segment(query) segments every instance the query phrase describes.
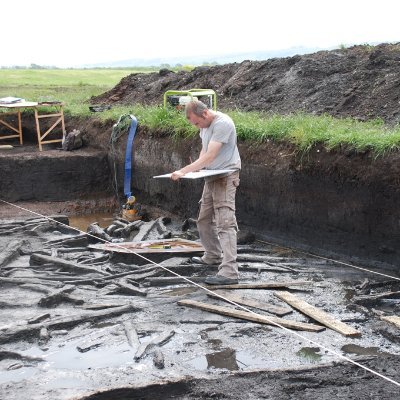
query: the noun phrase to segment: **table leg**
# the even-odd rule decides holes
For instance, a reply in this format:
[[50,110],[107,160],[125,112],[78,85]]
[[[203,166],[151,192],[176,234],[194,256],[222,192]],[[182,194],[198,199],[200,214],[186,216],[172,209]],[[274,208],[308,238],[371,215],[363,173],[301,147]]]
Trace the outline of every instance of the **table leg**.
[[20,145],[24,144],[23,143],[22,126],[21,115],[21,111],[22,110],[18,109],[18,125],[19,137]]
[[34,110],[35,115],[35,119],[37,135],[38,140],[39,150],[42,151],[41,135],[40,128],[39,120],[38,115],[38,111],[36,107]]

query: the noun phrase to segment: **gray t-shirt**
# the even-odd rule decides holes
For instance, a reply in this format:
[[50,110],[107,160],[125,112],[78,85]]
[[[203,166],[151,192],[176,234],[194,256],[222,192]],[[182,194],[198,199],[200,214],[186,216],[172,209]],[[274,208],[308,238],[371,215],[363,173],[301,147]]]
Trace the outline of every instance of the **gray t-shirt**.
[[224,143],[217,156],[211,164],[206,167],[206,169],[230,169],[241,170],[241,161],[237,145],[237,138],[235,126],[231,118],[227,115],[220,112],[216,112],[216,116],[208,128],[204,128],[200,129],[200,137],[202,141],[202,148],[203,152],[207,151],[210,141]]

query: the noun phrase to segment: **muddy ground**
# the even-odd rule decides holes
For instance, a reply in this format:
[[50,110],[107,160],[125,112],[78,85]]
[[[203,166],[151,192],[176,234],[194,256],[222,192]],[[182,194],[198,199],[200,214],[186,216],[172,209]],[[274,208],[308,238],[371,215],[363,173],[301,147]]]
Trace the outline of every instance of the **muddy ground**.
[[[69,153],[49,144],[40,154],[35,143],[34,120],[24,118],[25,145],[0,154],[0,190],[2,199],[16,204],[19,208],[3,203],[0,207],[0,308],[0,397],[10,399],[36,399],[193,398],[242,399],[244,385],[249,399],[289,399],[298,398],[395,399],[399,392],[398,386],[347,362],[341,356],[348,357],[399,383],[400,330],[380,317],[398,315],[400,222],[399,154],[395,152],[378,159],[367,152],[360,154],[344,149],[334,153],[315,147],[306,158],[298,155],[291,146],[283,143],[268,143],[255,147],[248,143],[239,143],[244,166],[237,198],[237,212],[240,229],[240,270],[243,283],[305,281],[285,289],[361,332],[361,337],[347,337],[328,328],[320,332],[299,331],[300,337],[275,326],[248,322],[178,305],[179,300],[191,299],[221,305],[221,301],[209,298],[203,290],[192,285],[162,281],[172,275],[140,258],[103,253],[88,247],[92,239],[23,210],[59,217],[64,214],[85,232],[88,223],[98,220],[107,228],[120,209],[125,141],[121,139],[115,160],[109,153],[109,139],[114,121],[67,119],[67,130],[80,129],[88,136],[88,146]],[[160,103],[164,90],[211,86],[218,92],[219,106],[287,113],[300,110],[366,119],[379,117],[388,123],[398,123],[399,45],[381,45],[373,48],[365,46],[282,59],[198,68],[191,73],[162,71],[154,75],[133,74],[93,103]],[[198,182],[181,182],[174,186],[151,177],[180,167],[199,152],[197,140],[172,142],[164,132],[148,132],[139,125],[132,182],[134,193],[148,211],[146,220],[155,221],[161,215],[172,219],[166,226],[171,235],[196,239],[196,231],[182,231],[183,220],[196,217],[196,206],[202,187]],[[198,282],[216,271],[188,264],[189,255],[153,259]],[[240,289],[234,292],[277,306],[290,308],[273,294],[276,290]],[[337,259],[387,275],[377,275],[284,248],[289,246]],[[319,325],[316,321],[293,309],[281,318]],[[164,334],[172,336],[148,347],[141,357],[134,359],[139,349]],[[112,183],[117,172],[118,197]],[[72,262],[74,268],[64,266],[62,260]],[[38,263],[40,257],[54,257]],[[275,315],[255,309],[261,315]]]
[[[177,302],[189,299],[234,308],[221,300],[210,298],[204,290],[187,283],[170,282],[172,274],[135,255],[104,252],[89,247],[97,240],[62,225],[39,218],[21,218],[0,222],[0,245],[3,249],[0,265],[1,276],[0,357],[0,397],[12,400],[29,399],[190,399],[211,398],[241,399],[246,386],[246,397],[253,399],[331,398],[362,399],[394,399],[400,390],[396,385],[348,362],[340,356],[348,357],[394,381],[400,381],[400,341],[397,328],[379,317],[400,312],[396,294],[375,298],[386,291],[399,292],[400,285],[397,281],[365,273],[283,248],[242,237],[239,241],[239,260],[242,283],[281,283],[284,288],[233,290],[237,294],[265,303],[264,307],[276,307],[269,311],[251,308],[259,315],[270,317],[281,315],[284,321],[304,322],[307,327],[319,327],[317,332],[283,329],[270,324],[265,325],[189,308]],[[287,291],[328,313],[356,331],[356,335],[346,336],[320,325],[276,297],[282,291]],[[166,256],[156,255],[147,256],[174,272],[189,277],[200,285],[205,276],[215,273],[215,268],[190,264],[187,253]],[[184,230],[180,219],[164,219],[162,231],[150,221],[143,224],[150,239],[168,236],[196,238],[196,229]],[[57,220],[66,223],[67,219],[58,214]],[[135,235],[144,234],[141,227]]]

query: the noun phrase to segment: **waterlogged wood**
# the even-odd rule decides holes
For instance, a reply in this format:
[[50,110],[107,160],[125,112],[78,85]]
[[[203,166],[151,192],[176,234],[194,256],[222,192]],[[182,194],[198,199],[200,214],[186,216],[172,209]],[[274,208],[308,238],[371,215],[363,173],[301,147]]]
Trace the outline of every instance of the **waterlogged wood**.
[[132,348],[137,349],[140,345],[140,343],[137,332],[135,328],[133,323],[130,321],[124,321],[123,325],[127,339],[129,344]]
[[80,253],[84,252],[88,250],[87,247],[58,247],[57,249],[58,253],[71,253],[75,252]]
[[10,242],[9,242],[5,248],[1,251],[0,256],[0,267],[8,263],[19,256],[21,247],[25,246],[28,242],[24,240],[14,240]]
[[142,343],[135,354],[134,358],[136,361],[143,357],[144,354],[151,348],[155,346],[159,346],[164,344],[170,340],[175,333],[174,329],[171,331],[165,331],[153,339],[146,343]]
[[400,329],[400,316],[383,316],[382,315],[381,320],[392,323],[393,324],[398,328]]
[[180,300],[178,303],[179,305],[191,307],[218,314],[246,320],[263,324],[278,326],[282,326],[290,329],[314,332],[319,332],[325,329],[324,327],[312,324],[288,320],[277,317],[264,316],[259,314],[236,310],[231,308],[213,305],[192,300]]
[[257,300],[241,296],[234,294],[221,290],[214,293],[208,293],[207,292],[208,296],[222,300],[235,302],[235,303],[254,308],[260,309],[279,316],[283,316],[292,313],[292,310],[286,307],[281,307]]
[[149,272],[140,273],[140,270],[136,270],[117,274],[99,278],[100,277],[94,277],[90,279],[72,279],[64,281],[65,284],[69,284],[80,285],[78,284],[87,285],[98,286],[103,285],[105,286],[110,281],[112,281],[122,277],[126,277],[134,274],[134,279],[137,281],[143,280],[143,279],[157,275],[160,273],[160,269],[157,267],[151,267],[143,270]]
[[27,322],[29,324],[34,324],[39,323],[45,320],[50,318],[50,314],[48,313],[44,313],[46,314],[42,314],[34,318],[29,319]]
[[[207,278],[205,277],[195,277],[191,276],[185,277],[177,277],[173,276],[175,277],[149,277],[145,279],[145,283],[149,286],[155,286],[160,287],[172,285],[182,283],[190,283],[189,281],[202,283]],[[186,278],[188,279],[183,279]]]
[[[103,278],[105,280],[113,280],[118,278],[125,277],[130,275],[134,275],[134,279],[137,280],[143,279],[148,276],[147,275],[146,274],[160,271],[160,267],[157,266],[152,264],[148,264],[141,267],[137,268],[134,269],[134,270],[116,274]],[[153,276],[154,275],[149,275],[149,276]]]
[[144,224],[144,222],[140,220],[139,220],[132,222],[125,226],[122,231],[122,236],[127,237],[129,236],[131,232],[135,231],[140,229],[140,226]]
[[82,309],[91,310],[103,310],[109,308],[122,307],[123,305],[124,304],[120,304],[102,303],[99,303],[95,304],[86,304],[81,306]]
[[288,258],[284,257],[277,257],[266,255],[261,255],[239,254],[237,257],[237,261],[240,262],[248,262],[246,261],[255,262],[281,262],[288,261]]
[[43,344],[47,343],[47,342],[50,338],[49,332],[48,331],[46,327],[42,327],[40,330],[39,335],[39,343]]
[[28,284],[35,285],[46,285],[55,287],[59,285],[59,283],[54,282],[50,281],[44,282],[46,281],[41,281],[40,279],[32,278],[31,279],[27,278],[19,279],[21,278],[8,278],[0,277],[0,285],[3,284],[8,284],[19,285],[23,286]]
[[157,220],[155,220],[143,224],[140,226],[139,231],[135,236],[133,240],[133,241],[137,242],[138,241],[143,241],[147,239],[150,235],[150,234],[156,226],[157,224]]
[[265,283],[267,282],[261,283],[245,283],[241,284],[223,285],[210,285],[206,288],[213,289],[269,289],[288,288],[292,286],[300,286],[312,284],[312,282],[308,281],[289,281],[287,282],[275,282]]
[[64,246],[71,247],[86,246],[88,245],[88,241],[87,234],[82,234],[60,239],[56,239],[50,240],[44,244],[46,247],[51,246]]
[[270,264],[265,262],[261,263],[257,262],[256,263],[252,262],[251,264],[240,264],[240,270],[243,271],[254,271],[259,273],[264,272],[269,272],[290,273],[296,273],[299,272],[291,268],[284,266],[280,264]]
[[7,360],[5,359],[10,359],[26,361],[45,361],[45,359],[41,357],[33,357],[10,351],[0,350],[0,361]]
[[74,286],[70,285],[62,288],[58,290],[52,291],[46,296],[40,299],[38,303],[38,306],[43,307],[54,307],[61,303],[67,294],[68,294],[75,290]]
[[137,288],[125,280],[120,279],[119,281],[114,283],[117,285],[117,288],[108,293],[113,293],[125,295],[136,296],[147,296],[147,292]]
[[103,254],[96,257],[90,257],[85,260],[79,262],[79,264],[83,264],[87,265],[87,264],[91,265],[108,262],[110,258],[110,254],[108,252],[107,254]]
[[304,314],[310,317],[331,329],[336,331],[347,337],[361,337],[361,332],[334,318],[328,314],[324,311],[313,306],[289,292],[277,292],[273,294],[280,299],[286,302],[290,305]]
[[397,292],[386,292],[377,294],[367,295],[361,295],[353,298],[352,300],[357,303],[364,303],[373,302],[381,299],[388,298],[399,298],[400,296],[400,291],[395,291]]
[[163,369],[165,368],[165,364],[164,355],[159,349],[157,349],[154,351],[153,358],[153,363],[155,367],[159,369]]
[[121,307],[117,307],[104,310],[94,311],[67,317],[56,318],[47,322],[36,324],[10,327],[4,330],[0,331],[0,344],[12,342],[24,338],[25,340],[29,337],[36,336],[39,334],[41,328],[45,327],[51,331],[54,330],[67,329],[88,321],[94,321],[109,318],[131,312],[141,311],[143,309],[130,304]]
[[98,224],[97,222],[90,224],[87,229],[87,232],[89,236],[101,239],[103,241],[110,242],[112,241],[112,237],[105,232]]
[[97,267],[84,266],[80,264],[73,262],[57,257],[53,257],[40,254],[36,253],[33,253],[30,258],[30,265],[39,264],[53,264],[61,267],[75,273],[86,273],[91,272],[91,273],[95,272],[104,275],[110,275],[109,273],[96,268]]
[[43,293],[47,294],[51,292],[51,289],[41,284],[32,284],[26,283],[28,284],[23,284],[20,286],[21,288],[31,290],[36,292]]

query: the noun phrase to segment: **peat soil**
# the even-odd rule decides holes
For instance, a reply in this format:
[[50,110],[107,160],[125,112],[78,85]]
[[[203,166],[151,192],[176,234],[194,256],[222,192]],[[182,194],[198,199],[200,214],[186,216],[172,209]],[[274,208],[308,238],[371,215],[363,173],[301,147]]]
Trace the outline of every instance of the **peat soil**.
[[207,88],[216,90],[219,108],[226,109],[256,110],[282,114],[294,113],[299,111],[316,114],[328,114],[338,117],[351,117],[361,120],[378,118],[390,124],[400,123],[399,99],[400,73],[400,43],[394,44],[381,44],[377,46],[358,46],[284,58],[275,58],[262,61],[247,61],[215,66],[200,66],[191,71],[175,72],[165,69],[149,74],[138,73],[127,76],[111,90],[91,100],[95,104],[162,104],[163,94],[166,90],[185,90],[195,88]]
[[[399,313],[399,282],[393,279],[363,272],[281,247],[268,245],[243,234],[239,237],[240,282],[249,284],[272,283],[282,286],[269,289],[240,289],[229,292],[264,304],[247,308],[266,318],[281,317],[280,325],[292,321],[305,324],[301,330],[284,329],[271,323],[261,324],[187,307],[182,301],[193,300],[234,309],[232,304],[208,296],[209,292],[185,281],[177,281],[175,276],[164,267],[201,285],[205,277],[216,272],[216,268],[190,264],[188,254],[148,255],[158,266],[133,254],[112,253],[91,247],[98,239],[70,228],[66,216],[56,215],[58,223],[42,218],[17,218],[0,221],[0,287],[0,397],[11,400],[32,399],[209,399],[242,399],[244,389],[249,399],[337,398],[356,399],[394,399],[398,395],[400,376],[400,340],[396,326],[380,318]],[[196,239],[197,233],[193,225],[174,218],[164,218],[162,212],[133,230],[125,240],[172,238]],[[353,330],[351,337],[329,329],[280,300],[277,295],[288,292],[324,311]],[[105,230],[113,241],[123,245],[121,234],[116,232],[115,225],[124,221],[116,218]],[[349,364],[349,358],[359,364]],[[375,375],[359,365],[373,370]]]

